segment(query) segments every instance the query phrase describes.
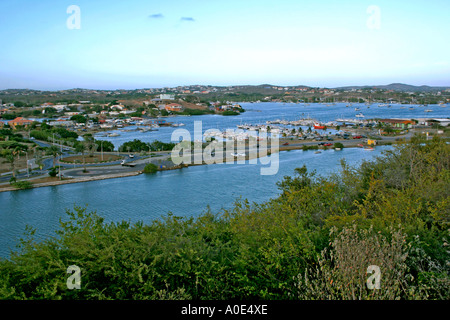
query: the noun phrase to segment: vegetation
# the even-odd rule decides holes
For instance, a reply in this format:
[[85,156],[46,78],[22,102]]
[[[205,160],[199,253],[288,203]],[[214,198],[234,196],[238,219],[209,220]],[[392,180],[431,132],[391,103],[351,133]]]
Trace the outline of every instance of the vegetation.
[[158,171],[158,167],[154,164],[153,163],[150,163],[146,164],[146,165],[143,170],[143,173],[156,173]]
[[29,181],[15,181],[10,184],[18,189],[29,189],[33,187],[33,184]]
[[312,150],[317,150],[319,149],[318,145],[303,145],[302,148],[303,151]]
[[71,146],[77,141],[78,135],[76,132],[70,131],[64,128],[57,127],[53,127],[43,124],[40,128],[36,128],[30,131],[30,137],[40,140],[48,142],[52,142],[54,141],[62,144]]
[[212,110],[206,109],[194,109],[186,108],[181,112],[174,112],[175,114],[186,115],[192,115],[190,116],[196,115],[200,115],[211,114],[216,113]]
[[[415,136],[410,143],[400,144],[375,160],[364,162],[358,167],[351,167],[342,161],[342,171],[327,177],[318,176],[304,167],[296,169],[294,177],[286,177],[277,184],[281,192],[279,198],[260,204],[251,204],[244,200],[237,201],[232,209],[213,214],[209,210],[195,218],[181,218],[170,214],[150,224],[122,222],[107,223],[95,213],[79,206],[67,211],[67,219],[62,221],[56,237],[37,242],[29,228],[17,251],[12,253],[9,259],[0,260],[0,298],[7,299],[309,299],[433,299],[448,300],[450,296],[449,260],[450,186],[450,145],[438,138],[428,141]],[[67,290],[67,268],[72,265],[81,267],[81,289]],[[369,266],[378,266],[381,271],[380,289],[368,289]]]
[[119,147],[119,151],[122,152],[138,152],[145,151],[143,152],[150,151],[168,151],[172,150],[175,146],[177,144],[173,143],[165,143],[158,140],[156,140],[150,143],[145,143],[138,139],[133,139],[135,140],[126,142]]
[[224,116],[230,116],[239,115],[240,113],[236,111],[228,110],[225,111],[221,113]]

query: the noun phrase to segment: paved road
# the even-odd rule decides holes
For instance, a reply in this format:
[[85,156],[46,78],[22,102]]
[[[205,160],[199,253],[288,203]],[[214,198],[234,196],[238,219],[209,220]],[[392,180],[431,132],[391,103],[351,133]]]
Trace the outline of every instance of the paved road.
[[[57,160],[57,164],[63,168],[62,172],[63,176],[79,177],[82,176],[90,176],[139,171],[143,169],[146,163],[151,162],[157,163],[158,159],[163,165],[170,155],[170,152],[159,152],[157,157],[142,156],[138,154],[131,157],[127,154],[121,154],[123,159],[107,163],[85,164],[88,173],[83,172],[84,164],[75,164],[61,163]],[[31,179],[35,179],[47,176],[49,169],[53,167],[53,157],[43,159],[43,166],[42,170],[33,170],[28,176],[25,169],[20,171],[16,176],[17,179],[24,179],[28,177]],[[365,139],[351,139],[347,140],[343,139],[332,141],[322,141],[332,143],[341,142],[345,146],[358,144],[362,144]],[[410,139],[414,132],[410,132],[401,136],[390,137],[382,136],[382,142],[393,142],[399,139]],[[306,145],[317,145],[319,141],[308,141],[291,143],[289,139],[283,139],[290,144],[286,147],[293,147],[297,148]],[[63,146],[63,157],[73,155],[70,148]],[[248,156],[249,152],[255,154],[260,150],[257,148],[250,148],[246,145],[245,152]],[[0,177],[0,184],[9,182],[11,175],[4,175]],[[51,146],[52,144],[35,140],[37,144],[43,147]],[[194,163],[195,155],[203,154],[204,150],[192,153],[191,163]],[[134,167],[121,166],[124,159],[126,164],[134,164]],[[282,142],[279,147],[283,147]],[[224,156],[228,156],[225,153],[224,149]]]

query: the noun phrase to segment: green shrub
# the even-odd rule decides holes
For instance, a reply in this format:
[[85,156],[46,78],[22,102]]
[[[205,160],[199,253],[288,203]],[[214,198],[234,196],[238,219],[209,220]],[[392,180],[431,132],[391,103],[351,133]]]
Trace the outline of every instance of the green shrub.
[[16,182],[13,182],[12,185],[18,189],[29,189],[33,187],[33,184],[29,181],[20,181]]
[[50,177],[56,177],[57,173],[58,175],[58,171],[57,167],[52,167],[49,171],[48,173]]
[[[414,137],[410,143],[398,145],[371,161],[366,161],[357,167],[350,167],[343,162],[341,172],[325,177],[308,172],[306,166],[296,169],[293,177],[287,176],[277,185],[282,192],[278,198],[259,204],[238,200],[231,209],[212,214],[209,209],[195,217],[179,217],[169,214],[148,224],[123,221],[108,224],[94,212],[87,213],[87,208],[75,207],[74,211],[69,211],[55,237],[37,241],[29,230],[9,259],[0,259],[0,299],[202,299],[209,300],[238,299],[428,299],[449,300],[450,279],[448,262],[449,222],[450,145],[436,137],[429,141]],[[67,266],[76,265],[81,268],[81,290],[67,289]],[[381,288],[373,290],[367,288],[369,265],[380,266]]]
[[156,173],[158,171],[158,167],[154,164],[153,163],[150,163],[146,164],[146,165],[143,170],[143,173]]

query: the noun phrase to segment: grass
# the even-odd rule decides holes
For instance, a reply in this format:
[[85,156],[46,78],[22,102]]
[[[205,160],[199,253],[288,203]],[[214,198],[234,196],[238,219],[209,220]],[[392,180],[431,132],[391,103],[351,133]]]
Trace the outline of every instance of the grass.
[[[88,164],[100,163],[111,162],[115,161],[120,160],[123,158],[122,156],[106,154],[103,155],[103,162],[102,159],[101,154],[95,154],[92,156],[85,156],[85,163]],[[72,163],[70,164],[76,163],[80,164],[83,163],[83,156],[79,155],[75,155],[77,156],[71,156],[61,159],[61,162],[66,163]]]

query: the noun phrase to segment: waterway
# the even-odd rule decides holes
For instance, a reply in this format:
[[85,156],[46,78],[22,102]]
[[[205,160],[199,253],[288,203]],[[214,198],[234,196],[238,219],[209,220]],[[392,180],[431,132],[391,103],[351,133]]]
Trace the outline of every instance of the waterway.
[[[241,197],[252,202],[260,203],[280,195],[276,183],[282,180],[285,175],[294,175],[294,169],[306,164],[309,170],[314,170],[323,175],[338,171],[340,167],[340,161],[343,157],[351,164],[357,164],[378,155],[389,146],[378,146],[375,151],[366,151],[360,148],[350,148],[339,151],[327,150],[317,155],[314,151],[304,151],[298,150],[280,153],[277,175],[261,175],[261,168],[269,165],[263,165],[260,158],[257,164],[218,164],[185,168],[179,170],[159,172],[155,174],[38,188],[34,189],[0,193],[0,257],[7,257],[10,249],[14,249],[28,225],[36,229],[36,239],[41,240],[53,235],[55,230],[59,227],[59,219],[67,217],[64,211],[73,209],[74,205],[88,206],[88,210],[95,211],[108,222],[126,220],[132,222],[142,221],[148,223],[170,212],[176,215],[189,217],[199,215],[209,206],[213,212],[231,208],[236,200]],[[374,105],[354,104],[347,108],[345,103],[337,103],[333,105],[319,104],[268,103],[240,103],[247,111],[238,116],[226,116],[214,115],[168,117],[166,121],[186,124],[180,129],[187,129],[194,139],[194,121],[201,121],[203,132],[208,129],[236,129],[238,124],[263,124],[271,120],[294,120],[310,117],[322,122],[334,121],[338,118],[354,118],[357,113],[362,112],[366,118],[449,118],[449,107],[444,108],[437,105],[420,106],[400,105],[393,104],[390,108]],[[113,142],[116,148],[125,142],[136,139],[146,142],[157,140],[168,142],[172,140],[173,127],[162,127],[157,131],[147,132],[116,130],[121,136],[115,137],[96,137]],[[425,112],[428,108],[431,112]]]
[[[209,129],[218,129],[222,131],[229,129],[237,129],[237,125],[242,124],[266,124],[266,121],[281,120],[286,120],[290,121],[309,117],[322,122],[334,121],[338,118],[351,119],[394,118],[407,118],[411,119],[430,118],[448,118],[450,115],[450,106],[444,108],[438,105],[429,105],[425,107],[416,105],[408,105],[392,104],[391,107],[378,107],[378,104],[372,104],[369,108],[364,104],[353,104],[348,108],[346,103],[326,104],[304,104],[263,102],[265,103],[239,103],[247,111],[237,116],[206,115],[198,116],[177,116],[164,118],[168,122],[185,124],[179,129],[185,129],[190,132],[192,140],[194,140],[194,121],[201,121],[201,125],[203,132]],[[124,131],[136,129],[136,127],[131,126],[124,128],[126,130],[112,130],[107,132],[111,133],[114,132],[120,135],[116,137],[104,137],[96,134],[96,139],[111,141],[114,145],[116,149],[125,142],[138,139],[144,142],[151,142],[155,140],[166,142],[172,141],[172,134],[176,128],[172,127],[160,127],[158,131],[150,131],[143,133],[139,131]],[[362,112],[365,118],[356,118],[355,115]],[[179,141],[176,135],[173,141]],[[425,112],[425,110],[432,110],[432,112]],[[359,107],[360,111],[354,109]],[[304,130],[308,127],[302,127]],[[201,136],[195,139],[201,139]],[[326,130],[331,132],[334,130]]]
[[0,257],[8,257],[10,249],[14,249],[28,225],[36,229],[35,239],[41,240],[53,235],[55,230],[59,228],[59,218],[66,219],[66,209],[72,210],[74,206],[87,206],[88,210],[95,211],[108,222],[125,220],[133,223],[139,221],[149,223],[170,212],[178,216],[190,217],[199,215],[209,206],[213,212],[232,208],[234,202],[241,197],[252,202],[260,203],[280,195],[276,185],[285,175],[294,175],[294,169],[306,164],[309,170],[316,170],[318,174],[327,175],[340,169],[340,160],[344,158],[352,165],[379,155],[390,146],[379,146],[373,151],[367,151],[360,148],[347,148],[340,151],[326,150],[318,154],[313,151],[294,150],[281,152],[279,156],[278,173],[273,175],[261,175],[261,168],[270,166],[258,160],[258,164],[232,164],[228,163],[188,167],[178,170],[159,172],[152,175],[141,175],[130,177],[45,187],[0,193]]

